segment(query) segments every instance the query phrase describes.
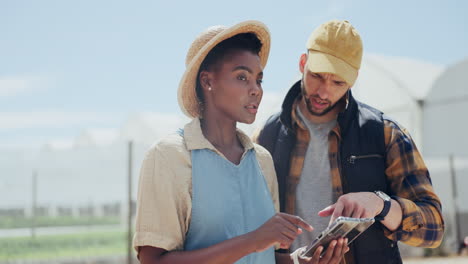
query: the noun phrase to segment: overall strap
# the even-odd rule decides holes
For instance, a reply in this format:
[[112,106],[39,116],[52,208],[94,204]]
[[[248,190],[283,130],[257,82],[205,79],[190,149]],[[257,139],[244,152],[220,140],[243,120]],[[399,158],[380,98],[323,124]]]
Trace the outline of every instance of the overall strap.
[[[249,150],[244,156],[239,165],[234,164],[222,157],[212,150],[206,149],[191,150],[192,168],[192,209],[191,220],[185,242],[185,250],[192,250],[205,248],[228,239],[248,233],[256,229],[273,216],[275,212],[273,203],[269,189],[260,168],[253,149]],[[273,247],[263,252],[253,253],[242,258],[235,264],[268,264],[276,262]]]

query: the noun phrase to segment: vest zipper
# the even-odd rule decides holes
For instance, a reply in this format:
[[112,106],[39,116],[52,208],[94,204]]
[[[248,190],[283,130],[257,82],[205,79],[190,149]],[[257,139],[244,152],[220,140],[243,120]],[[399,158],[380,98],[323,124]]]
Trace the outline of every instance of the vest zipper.
[[352,155],[348,158],[348,162],[351,164],[355,164],[355,161],[359,159],[374,158],[383,158],[383,156],[379,154],[371,154],[367,155],[362,155],[358,156]]

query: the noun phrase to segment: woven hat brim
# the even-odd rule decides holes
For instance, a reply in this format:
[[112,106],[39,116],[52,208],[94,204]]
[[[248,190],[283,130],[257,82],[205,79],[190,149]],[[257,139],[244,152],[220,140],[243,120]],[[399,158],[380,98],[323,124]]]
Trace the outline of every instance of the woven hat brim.
[[258,37],[262,44],[262,47],[259,53],[260,61],[263,68],[265,67],[268,59],[270,48],[270,34],[266,25],[261,22],[252,20],[239,23],[222,31],[205,44],[195,56],[186,68],[178,87],[178,103],[183,113],[191,118],[201,117],[199,103],[196,94],[196,85],[197,75],[201,64],[207,55],[215,46],[221,42],[238,34],[245,33],[253,33]]

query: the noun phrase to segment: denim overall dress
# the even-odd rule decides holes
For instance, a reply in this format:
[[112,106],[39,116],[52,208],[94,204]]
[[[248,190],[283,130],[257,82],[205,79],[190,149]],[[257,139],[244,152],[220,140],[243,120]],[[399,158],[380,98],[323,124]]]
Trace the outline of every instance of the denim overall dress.
[[[190,223],[184,246],[185,250],[194,250],[208,247],[234,237],[253,231],[263,224],[275,214],[274,207],[268,187],[257,160],[254,149],[250,149],[244,155],[239,165],[234,164],[219,155],[212,150],[206,149],[196,149],[191,151],[192,169],[192,210]],[[249,254],[236,262],[236,264],[275,264],[274,248],[272,247],[262,252]],[[178,132],[182,134],[183,130]]]

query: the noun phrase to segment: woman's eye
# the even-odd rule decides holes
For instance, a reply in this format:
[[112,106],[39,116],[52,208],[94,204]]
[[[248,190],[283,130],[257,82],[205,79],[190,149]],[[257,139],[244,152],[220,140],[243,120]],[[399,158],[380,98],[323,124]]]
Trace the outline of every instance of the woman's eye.
[[258,81],[257,79],[257,84],[261,85],[263,82],[262,78],[261,80],[260,78]]
[[237,77],[238,80],[245,81],[247,80],[247,77],[243,75],[241,75]]

